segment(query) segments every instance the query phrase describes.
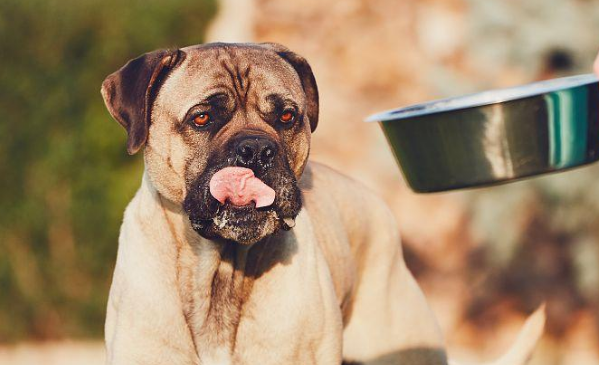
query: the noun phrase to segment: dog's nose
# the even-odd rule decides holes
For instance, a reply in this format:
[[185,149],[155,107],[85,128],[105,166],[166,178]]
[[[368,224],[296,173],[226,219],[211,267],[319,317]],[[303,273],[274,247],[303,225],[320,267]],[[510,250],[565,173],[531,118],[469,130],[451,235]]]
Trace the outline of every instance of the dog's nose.
[[273,162],[277,152],[277,146],[272,140],[262,137],[250,136],[252,137],[245,137],[238,141],[235,149],[237,164],[241,166],[250,168],[253,167],[265,167]]

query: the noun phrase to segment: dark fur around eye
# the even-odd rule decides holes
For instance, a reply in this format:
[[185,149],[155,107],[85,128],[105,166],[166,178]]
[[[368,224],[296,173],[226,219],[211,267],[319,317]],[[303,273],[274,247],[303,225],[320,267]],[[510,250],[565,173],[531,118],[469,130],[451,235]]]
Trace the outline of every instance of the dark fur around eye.
[[[187,113],[184,125],[191,125],[191,127],[197,130],[202,130],[211,129],[214,125],[223,123],[227,121],[231,118],[232,111],[229,110],[228,103],[228,95],[220,93],[210,96],[204,101],[191,108]],[[201,114],[206,114],[210,116],[210,120],[206,125],[200,126],[194,123],[194,119]]]

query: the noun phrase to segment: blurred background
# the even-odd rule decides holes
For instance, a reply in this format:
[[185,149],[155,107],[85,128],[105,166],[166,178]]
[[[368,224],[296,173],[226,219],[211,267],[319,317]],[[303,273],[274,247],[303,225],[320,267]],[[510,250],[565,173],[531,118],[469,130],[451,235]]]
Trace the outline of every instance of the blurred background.
[[524,318],[543,302],[547,302],[548,324],[532,364],[599,364],[599,165],[493,188],[429,195],[415,195],[408,190],[377,125],[360,122],[371,113],[428,100],[590,71],[599,46],[599,0],[343,0],[307,0],[300,2],[265,0],[151,0],[122,2],[115,0],[2,0],[0,7],[0,111],[0,269],[0,364],[103,364],[102,337],[106,300],[116,253],[118,232],[124,209],[139,185],[143,168],[141,156],[127,156],[124,132],[105,110],[99,91],[103,78],[132,58],[150,50],[214,41],[276,41],[307,57],[316,75],[321,95],[321,122],[313,138],[312,157],[356,178],[384,197],[397,216],[408,262],[438,315],[452,357],[468,363],[492,360],[510,345]]

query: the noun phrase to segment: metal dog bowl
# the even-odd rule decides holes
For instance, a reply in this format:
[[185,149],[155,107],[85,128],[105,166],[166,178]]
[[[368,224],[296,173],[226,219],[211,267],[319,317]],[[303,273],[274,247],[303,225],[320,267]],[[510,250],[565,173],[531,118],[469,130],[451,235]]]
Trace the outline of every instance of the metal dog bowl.
[[533,83],[518,87],[489,91],[455,98],[445,99],[388,111],[371,116],[366,120],[379,122],[408,183],[415,192],[435,192],[472,187],[478,187],[507,182],[536,175],[564,170],[599,160],[599,81],[594,75],[581,75]]

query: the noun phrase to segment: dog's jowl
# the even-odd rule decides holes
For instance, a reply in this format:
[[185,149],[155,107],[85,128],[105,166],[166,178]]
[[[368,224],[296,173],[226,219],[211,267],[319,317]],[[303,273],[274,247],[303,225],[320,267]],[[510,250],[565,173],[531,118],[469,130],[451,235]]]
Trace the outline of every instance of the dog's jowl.
[[[118,256],[109,298],[106,323],[108,364],[340,364],[344,361],[361,363],[446,364],[442,336],[423,295],[405,265],[394,219],[384,203],[357,183],[320,164],[308,163],[311,133],[316,129],[319,114],[318,91],[313,73],[306,59],[277,44],[225,44],[217,43],[151,52],[134,59],[106,78],[101,90],[109,112],[127,131],[127,150],[131,155],[143,150],[145,169],[141,186],[126,211],[119,239]],[[540,319],[525,328],[527,343],[519,344],[516,363],[523,363],[540,332]]]

